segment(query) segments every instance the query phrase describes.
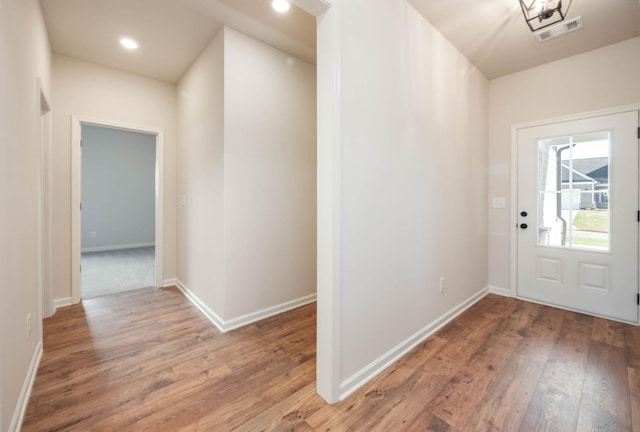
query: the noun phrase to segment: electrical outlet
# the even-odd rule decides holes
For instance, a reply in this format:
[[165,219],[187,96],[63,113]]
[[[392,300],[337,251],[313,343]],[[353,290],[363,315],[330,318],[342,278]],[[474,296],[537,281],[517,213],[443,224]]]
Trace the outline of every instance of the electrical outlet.
[[439,281],[439,291],[440,293],[444,293],[445,291],[445,278],[443,277],[441,277]]
[[186,197],[183,193],[181,196],[181,206],[184,207],[186,206]]
[[97,236],[97,232],[95,231],[91,231],[90,236],[92,238],[96,238]]
[[26,323],[26,335],[27,339],[29,339],[31,334],[31,316],[30,312],[27,316]]

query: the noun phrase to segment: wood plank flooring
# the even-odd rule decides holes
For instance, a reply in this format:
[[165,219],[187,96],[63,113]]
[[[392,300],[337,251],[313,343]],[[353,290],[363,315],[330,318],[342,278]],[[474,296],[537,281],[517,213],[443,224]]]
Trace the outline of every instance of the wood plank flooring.
[[417,347],[345,401],[330,406],[315,394],[316,305],[309,305],[223,335],[176,289],[147,289],[87,300],[81,305],[64,308],[44,322],[44,351],[22,429],[27,431],[450,431],[640,431],[640,328],[508,298],[489,295]]

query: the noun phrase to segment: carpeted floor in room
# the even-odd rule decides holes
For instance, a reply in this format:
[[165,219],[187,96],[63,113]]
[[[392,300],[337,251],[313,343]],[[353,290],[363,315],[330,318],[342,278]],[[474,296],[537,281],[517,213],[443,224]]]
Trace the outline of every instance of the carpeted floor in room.
[[81,298],[92,298],[155,285],[155,247],[150,247],[109,251],[82,253],[82,259]]

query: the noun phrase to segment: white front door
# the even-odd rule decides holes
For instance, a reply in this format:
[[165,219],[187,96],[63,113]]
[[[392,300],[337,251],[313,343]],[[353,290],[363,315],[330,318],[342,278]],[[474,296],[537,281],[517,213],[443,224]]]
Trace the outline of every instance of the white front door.
[[517,135],[518,168],[517,207],[517,290],[519,296],[572,309],[632,322],[638,322],[638,193],[638,110],[520,129]]

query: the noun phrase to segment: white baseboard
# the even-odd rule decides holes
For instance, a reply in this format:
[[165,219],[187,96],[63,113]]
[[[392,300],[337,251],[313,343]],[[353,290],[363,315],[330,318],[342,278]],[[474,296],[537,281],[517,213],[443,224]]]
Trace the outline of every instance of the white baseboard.
[[226,321],[225,324],[226,331],[228,331],[256,322],[269,317],[315,302],[317,298],[317,294],[314,293],[310,295],[257,311]]
[[178,279],[175,284],[196,307],[222,332],[227,332],[258,321],[299,307],[316,301],[316,294],[314,294],[297,299],[267,308],[226,321],[218,315],[203,302]]
[[122,245],[106,246],[96,247],[82,248],[81,253],[109,251],[118,250],[130,249],[155,246],[154,242],[149,243],[145,243],[131,244]]
[[178,286],[178,282],[176,278],[172,278],[170,279],[166,279],[162,282],[161,287],[165,287],[163,288],[174,286]]
[[21,391],[19,397],[8,431],[11,432],[18,432],[21,428],[22,424],[29,400],[33,385],[41,358],[43,350],[42,347],[42,342],[38,342],[35,350]]
[[343,400],[367,383],[381,372],[437,331],[488,294],[488,288],[484,288],[443,315],[412,335],[408,338],[386,353],[381,356],[347,379],[340,384],[340,400]]
[[226,332],[224,324],[224,320],[220,317],[203,302],[192,292],[180,280],[176,280],[176,285],[191,302],[223,333]]
[[489,293],[490,293],[506,297],[513,297],[513,296],[510,289],[492,286],[489,286]]
[[70,297],[66,297],[68,298],[64,298],[54,299],[53,304],[53,314],[55,314],[57,309],[59,308],[68,306],[73,305],[73,299]]

